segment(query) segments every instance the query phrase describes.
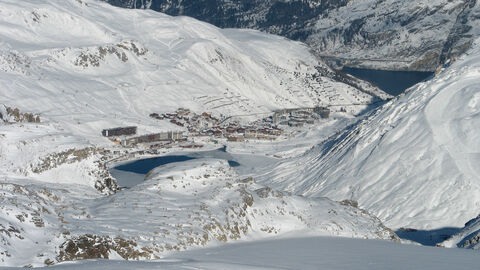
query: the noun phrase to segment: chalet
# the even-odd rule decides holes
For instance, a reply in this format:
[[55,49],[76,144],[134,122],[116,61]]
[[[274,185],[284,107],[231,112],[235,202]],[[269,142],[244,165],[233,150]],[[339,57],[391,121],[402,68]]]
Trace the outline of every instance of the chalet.
[[318,114],[320,117],[325,119],[329,118],[330,110],[329,108],[325,107],[315,107],[314,110],[314,112]]
[[170,121],[170,122],[179,126],[183,127],[185,125],[183,123],[178,121],[178,120],[173,119],[171,120]]
[[257,137],[257,133],[256,130],[246,130],[245,133],[245,138],[249,139],[253,139]]
[[125,139],[127,140],[122,141],[122,145],[127,146],[140,143],[148,143],[162,141],[177,141],[183,139],[183,132],[175,131],[169,131],[171,132],[166,132],[151,134],[144,135],[136,137]]
[[210,129],[202,131],[202,133],[206,134],[207,135],[214,135],[215,134],[214,130]]
[[228,134],[236,133],[237,131],[237,129],[233,127],[228,127],[227,126],[226,131]]
[[240,135],[238,136],[228,136],[227,139],[228,141],[235,142],[243,142],[245,141],[245,137]]
[[312,115],[312,112],[305,110],[298,110],[300,111],[296,111],[291,114],[298,116],[299,117],[307,117]]
[[177,110],[177,114],[180,115],[188,115],[190,114],[190,110],[185,108],[180,108]]
[[256,138],[257,136],[257,130],[253,129],[247,129],[245,132],[245,138]]
[[303,127],[304,123],[304,122],[294,120],[290,120],[289,122],[288,120],[288,125],[291,127]]
[[130,126],[128,127],[121,127],[109,129],[105,129],[102,131],[102,135],[106,137],[118,136],[125,135],[135,135],[137,131],[137,127],[135,126]]
[[184,148],[188,148],[186,149],[191,148],[189,149],[194,148],[202,148],[203,146],[204,145],[196,144],[186,144],[188,145],[183,145],[180,147]]

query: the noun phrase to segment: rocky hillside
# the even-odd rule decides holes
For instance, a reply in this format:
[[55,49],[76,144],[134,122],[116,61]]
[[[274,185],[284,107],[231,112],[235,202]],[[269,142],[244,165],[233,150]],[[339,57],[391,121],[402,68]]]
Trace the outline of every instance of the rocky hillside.
[[400,69],[432,71],[447,60],[460,54],[469,48],[474,37],[480,35],[480,13],[479,4],[474,0],[438,0],[423,2],[411,0],[344,0],[340,1],[322,0],[296,0],[290,1],[268,0],[217,0],[213,1],[145,0],[105,0],[114,5],[130,8],[149,8],[172,15],[186,15],[208,22],[223,28],[229,27],[238,28],[252,28],[284,36],[296,40],[304,41],[333,64],[382,69]]

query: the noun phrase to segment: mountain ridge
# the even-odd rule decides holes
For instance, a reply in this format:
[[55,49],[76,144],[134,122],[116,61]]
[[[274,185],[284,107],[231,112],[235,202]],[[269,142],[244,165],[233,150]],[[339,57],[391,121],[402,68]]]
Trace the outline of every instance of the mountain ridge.
[[[272,182],[276,188],[307,196],[325,196],[338,200],[349,199],[358,201],[359,205],[377,215],[391,228],[435,229],[445,227],[459,227],[478,214],[476,207],[479,203],[476,195],[480,189],[478,164],[479,146],[479,85],[480,46],[478,38],[471,49],[454,63],[430,80],[416,85],[367,116],[356,124],[340,132],[325,143],[318,145],[299,157],[288,160],[276,167],[261,181]],[[292,182],[292,178],[300,180]]]
[[104,0],[114,5],[129,8],[147,8],[173,15],[186,15],[208,22],[223,28],[252,28],[306,42],[309,46],[335,66],[361,67],[375,69],[433,71],[450,59],[457,57],[467,50],[471,44],[472,37],[479,34],[480,9],[476,0],[438,0],[421,3],[416,1],[380,0],[359,1],[355,0],[332,1],[308,0],[283,1],[273,0],[266,1],[252,0],[225,0],[188,2],[175,0],[151,0],[141,1],[119,0]]

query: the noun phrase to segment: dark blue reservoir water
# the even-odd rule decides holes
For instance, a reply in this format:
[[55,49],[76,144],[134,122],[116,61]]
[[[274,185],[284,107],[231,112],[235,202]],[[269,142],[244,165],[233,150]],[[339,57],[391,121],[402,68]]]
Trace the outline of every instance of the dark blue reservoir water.
[[140,174],[146,174],[153,169],[162,165],[163,165],[175,162],[180,162],[195,159],[194,157],[190,157],[185,155],[174,155],[170,156],[165,156],[143,159],[141,159],[115,167],[116,170],[125,171]]
[[408,71],[391,71],[379,70],[367,69],[344,67],[342,71],[349,74],[361,79],[368,81],[374,84],[387,93],[394,96],[398,95],[402,93],[407,89],[412,86],[420,82],[433,76],[434,72]]
[[190,152],[184,155],[170,155],[151,158],[141,159],[137,160],[124,164],[114,167],[115,170],[125,171],[134,173],[139,174],[146,174],[153,169],[157,167],[171,163],[177,162],[181,162],[199,158],[217,158],[227,160],[231,167],[235,167],[240,166],[240,163],[236,162],[230,154],[226,153],[225,148],[221,148],[216,150],[199,152]]
[[233,167],[241,177],[251,175],[253,171],[264,166],[269,166],[279,161],[277,159],[245,154],[235,154],[233,155],[227,152],[225,147],[209,151],[185,152],[179,152],[175,154],[164,156],[142,159],[132,161],[110,168],[111,175],[116,179],[119,186],[125,188],[130,188],[136,185],[143,183],[147,174],[156,167],[172,163],[182,162],[194,159],[219,159],[226,160],[232,168]]

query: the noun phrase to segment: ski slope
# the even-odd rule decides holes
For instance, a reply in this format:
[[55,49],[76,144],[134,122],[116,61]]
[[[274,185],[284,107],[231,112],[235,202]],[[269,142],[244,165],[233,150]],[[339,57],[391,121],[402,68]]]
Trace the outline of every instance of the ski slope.
[[[313,106],[318,104],[371,103],[377,95],[384,98],[389,96],[372,86],[363,85],[370,94],[331,79],[333,72],[322,62],[316,58],[304,44],[287,40],[281,37],[248,30],[223,30],[187,17],[172,17],[151,11],[120,9],[98,1],[25,1],[1,0],[0,5],[2,12],[0,19],[0,71],[0,95],[4,105],[39,114],[43,119],[58,122],[68,131],[88,138],[92,143],[98,143],[98,132],[101,127],[110,127],[122,125],[136,125],[148,131],[158,124],[147,116],[151,113],[171,112],[182,106],[198,112],[208,111],[218,115],[244,115],[269,112],[280,108]],[[366,106],[359,106],[356,110],[361,111]],[[174,128],[165,123],[165,128]]]
[[60,264],[52,267],[39,269],[90,269],[94,268],[109,269],[260,269],[321,269],[344,270],[356,269],[361,270],[379,270],[390,269],[394,270],[413,269],[436,270],[467,270],[476,269],[478,262],[478,254],[470,251],[455,249],[446,249],[396,244],[384,241],[323,237],[295,238],[291,238],[232,244],[218,247],[194,250],[169,256],[160,260],[151,262],[113,261],[99,260]]
[[[74,165],[66,169],[40,170],[50,157],[76,149],[110,147],[113,143],[101,135],[101,129],[123,126],[137,126],[139,134],[185,129],[166,121],[152,119],[148,114],[172,112],[181,107],[200,113],[205,111],[219,116],[251,115],[240,120],[253,120],[280,108],[338,104],[367,104],[389,96],[366,82],[358,82],[362,90],[334,80],[332,70],[314,56],[304,44],[287,40],[281,37],[248,30],[220,29],[188,17],[173,17],[151,11],[120,9],[96,0],[71,0],[25,1],[1,0],[0,5],[0,105],[1,121],[10,123],[0,126],[0,132],[5,140],[0,143],[0,162],[2,170],[16,176],[27,175],[49,182],[80,183],[93,186],[97,177],[90,174],[95,158],[82,165]],[[7,113],[9,109],[37,116],[42,120],[35,123],[26,123]],[[351,106],[353,113],[360,112],[368,106]]]
[[418,84],[410,89],[403,95],[388,103],[355,125],[331,138],[328,142],[318,145],[303,155],[287,160],[272,170],[271,174],[261,181],[279,188],[307,196],[325,196],[337,200],[349,199],[358,201],[360,206],[372,212],[390,227],[395,229],[406,227],[429,230],[445,227],[463,227],[464,223],[478,215],[480,183],[480,83],[480,46],[478,39],[472,49],[429,81]]

